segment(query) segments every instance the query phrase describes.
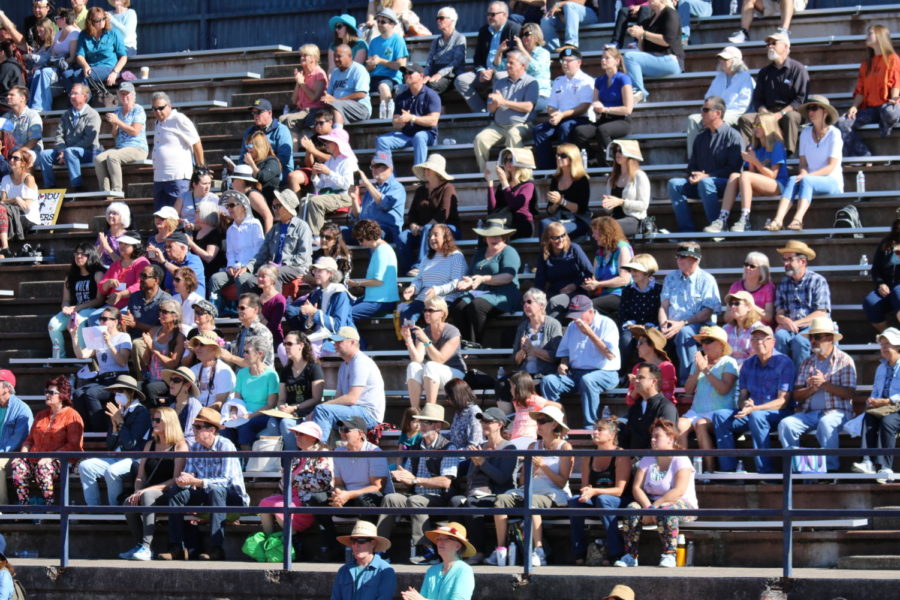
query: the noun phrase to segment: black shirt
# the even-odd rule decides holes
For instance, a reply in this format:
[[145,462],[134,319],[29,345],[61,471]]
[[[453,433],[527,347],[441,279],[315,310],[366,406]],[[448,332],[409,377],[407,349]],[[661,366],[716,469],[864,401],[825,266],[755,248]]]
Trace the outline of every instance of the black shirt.
[[[308,364],[298,376],[294,376],[292,368],[289,366],[282,368],[279,374],[280,383],[285,385],[286,397],[286,404],[293,405],[297,405],[312,398],[312,383],[319,380],[324,380],[324,374],[320,364],[317,362],[306,363]],[[312,412],[312,408],[300,413],[296,413],[296,417],[303,417]]]
[[784,64],[779,67],[774,62],[762,68],[758,73],[752,101],[752,112],[758,112],[760,108],[764,107],[773,113],[790,104],[796,110],[806,101],[809,81],[809,77],[806,67],[800,62],[788,57]]

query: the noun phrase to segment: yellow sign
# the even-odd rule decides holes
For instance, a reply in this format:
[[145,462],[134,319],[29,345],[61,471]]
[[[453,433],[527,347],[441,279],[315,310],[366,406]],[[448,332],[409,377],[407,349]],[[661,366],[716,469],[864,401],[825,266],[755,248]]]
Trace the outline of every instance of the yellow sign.
[[55,225],[62,206],[66,190],[64,189],[49,189],[45,190],[39,190],[39,196],[38,196],[40,220],[42,225]]

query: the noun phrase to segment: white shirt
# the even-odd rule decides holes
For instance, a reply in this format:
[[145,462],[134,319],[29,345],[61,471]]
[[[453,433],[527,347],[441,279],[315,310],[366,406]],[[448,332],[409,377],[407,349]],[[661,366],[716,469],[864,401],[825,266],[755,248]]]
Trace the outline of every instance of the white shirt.
[[840,132],[835,126],[829,126],[824,137],[817,144],[812,137],[813,127],[807,126],[801,133],[799,139],[799,155],[806,157],[808,172],[813,172],[827,165],[829,158],[835,158],[839,161],[837,167],[827,176],[834,180],[841,194],[844,190],[844,180],[841,167],[843,140]]
[[255,257],[264,240],[264,236],[262,226],[256,218],[248,216],[239,225],[235,220],[226,232],[226,256],[228,265],[233,266],[239,263],[244,266]]
[[317,192],[326,188],[347,191],[353,184],[353,176],[358,169],[358,162],[355,158],[351,158],[340,156],[333,156],[324,163],[332,172],[326,175],[317,175],[313,181],[315,188]]
[[[212,369],[203,367],[201,363],[195,364],[191,369],[194,373],[197,381],[197,385],[200,390],[200,395],[196,398],[202,406],[208,406],[216,401],[216,396],[223,393],[229,393],[225,400],[226,401],[232,398],[236,383],[236,376],[230,367],[223,360],[217,360],[215,365]],[[215,373],[211,390],[209,384],[210,374],[214,368]]]
[[40,212],[40,205],[38,201],[38,189],[28,187],[24,182],[21,184],[13,184],[10,175],[5,175],[0,183],[0,192],[5,193],[7,198],[21,197],[25,200],[30,200],[29,209],[23,216],[30,222],[36,225],[41,225]]
[[556,78],[553,82],[548,104],[560,111],[565,111],[573,109],[582,104],[586,103],[590,104],[593,99],[594,79],[580,70],[571,78],[564,75]]
[[154,166],[154,182],[163,182],[186,179],[190,179],[193,169],[193,145],[200,141],[199,134],[190,119],[173,108],[170,115],[165,121],[157,121],[152,154],[152,159]]

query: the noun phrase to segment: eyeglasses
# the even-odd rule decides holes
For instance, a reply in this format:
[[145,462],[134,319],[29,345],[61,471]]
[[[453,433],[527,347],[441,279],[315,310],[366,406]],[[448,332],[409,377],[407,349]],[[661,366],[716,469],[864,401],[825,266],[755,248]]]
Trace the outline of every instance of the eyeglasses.
[[173,280],[175,282],[180,282],[184,279],[179,277],[174,277]]
[[537,303],[534,299],[530,298],[524,300],[524,304],[535,304]]
[[335,30],[342,29],[343,29],[347,26],[343,23],[339,23],[335,25]]
[[18,155],[14,155],[9,158],[9,162],[11,162],[24,161],[23,157],[22,157]]
[[562,153],[558,153],[556,156],[557,159],[570,159],[571,157],[566,154]]
[[104,22],[105,20],[105,18],[101,18],[97,19],[92,19],[89,21],[93,24],[99,24]]
[[531,37],[531,32],[524,32],[520,34],[520,38]]
[[175,311],[160,309],[159,312],[159,314],[164,314],[169,315],[176,314]]
[[44,391],[44,395],[47,396],[56,396],[60,394],[60,391],[57,389],[45,389]]
[[377,24],[382,25],[393,24],[393,21],[386,19],[378,19],[377,22]]
[[705,106],[701,108],[701,112],[703,113],[707,113],[718,109],[710,107],[705,107]]
[[505,14],[505,13],[501,11],[497,11],[495,12],[488,12],[485,14],[489,17],[493,17],[500,14]]
[[441,21],[449,19],[447,18],[449,17],[439,15],[439,16],[436,17],[436,21]]
[[153,111],[160,112],[164,110],[169,107],[168,103],[163,105],[157,106],[152,106],[151,109]]
[[185,380],[183,378],[174,376],[170,378],[170,383],[175,384],[179,384],[184,383]]
[[794,256],[782,256],[782,261],[785,262],[791,262],[800,258],[800,256],[796,255],[792,255]]
[[106,322],[113,321],[113,322],[117,321],[117,318],[109,316],[102,316],[97,320],[100,322]]
[[423,312],[428,313],[438,313],[442,312],[441,310],[432,308],[423,309]]
[[743,266],[748,269],[757,269],[758,267],[759,266],[751,263],[747,263],[745,262]]
[[240,304],[237,308],[238,311],[243,311],[249,309],[250,307],[246,305],[240,306]]
[[163,419],[158,417],[154,417],[156,418],[151,418],[151,420],[154,424],[158,424],[163,422]]
[[807,112],[812,112],[817,111],[822,109],[822,107],[818,105],[814,104],[807,106]]
[[320,237],[320,241],[333,241],[336,239],[335,236],[329,235],[323,235],[321,236]]
[[535,419],[536,423],[540,425],[551,423],[554,421],[552,419],[544,418],[537,418],[539,419]]
[[259,116],[262,112],[263,111],[257,110],[251,110],[251,115],[255,117],[255,116]]
[[141,273],[140,278],[145,280],[148,279],[155,279],[157,278],[155,274],[149,274]]
[[558,235],[552,236],[550,238],[551,241],[558,241],[563,239],[567,237],[568,233],[566,233]]
[[351,543],[355,545],[360,544],[367,544],[372,542],[374,540],[371,538],[351,538]]
[[371,164],[370,167],[373,170],[380,170],[388,168],[387,165],[377,163],[375,164]]
[[209,424],[203,423],[201,424],[195,423],[191,425],[194,430],[201,430],[211,428],[215,426]]
[[700,340],[700,344],[703,345],[707,345],[718,341],[720,341],[713,338],[704,338]]
[[324,125],[330,123],[332,122],[328,120],[317,120],[313,122],[315,126],[316,126]]
[[733,307],[738,307],[742,305],[743,303],[744,302],[737,300],[739,301],[732,301],[728,303],[728,306]]

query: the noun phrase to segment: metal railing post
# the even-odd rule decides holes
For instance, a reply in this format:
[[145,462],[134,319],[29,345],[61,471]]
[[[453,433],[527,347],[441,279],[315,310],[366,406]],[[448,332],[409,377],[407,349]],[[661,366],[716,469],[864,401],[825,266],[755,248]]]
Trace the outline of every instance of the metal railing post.
[[292,545],[292,521],[293,513],[287,511],[295,509],[291,503],[292,499],[291,486],[291,457],[288,455],[283,455],[281,459],[283,494],[283,506],[285,510],[283,522],[283,569],[288,572],[292,567],[292,559],[291,555]]
[[523,554],[524,576],[528,579],[532,570],[532,563],[531,558],[532,554],[533,534],[533,517],[531,513],[532,495],[532,482],[533,472],[532,457],[526,456],[523,463],[524,501],[523,530]]
[[70,483],[69,478],[70,464],[68,460],[64,459],[60,459],[60,473],[59,477],[60,491],[59,503],[60,517],[60,567],[64,568],[68,566],[69,558],[69,517]]
[[782,454],[783,499],[782,519],[783,521],[783,554],[782,559],[783,577],[789,579],[792,575],[793,526],[792,528],[793,506],[793,500],[792,457]]

